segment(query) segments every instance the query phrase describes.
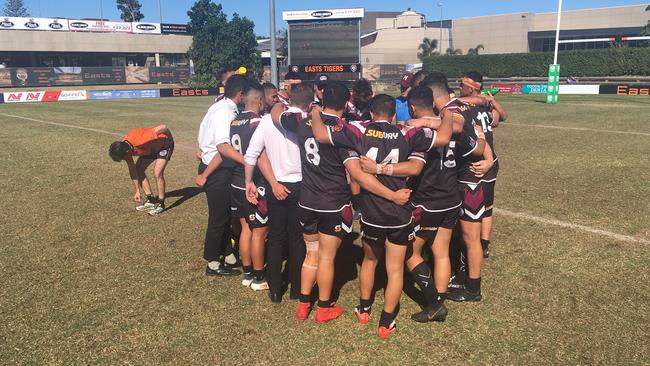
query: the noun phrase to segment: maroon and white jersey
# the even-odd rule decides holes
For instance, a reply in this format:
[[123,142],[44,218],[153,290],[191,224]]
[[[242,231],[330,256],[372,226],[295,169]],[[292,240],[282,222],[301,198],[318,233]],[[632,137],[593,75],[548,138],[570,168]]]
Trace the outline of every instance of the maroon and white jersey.
[[[337,125],[328,129],[330,140],[333,146],[342,147],[355,151],[360,155],[364,155],[374,160],[379,164],[393,164],[413,159],[426,161],[426,152],[432,149],[437,134],[433,129],[396,125],[383,121],[371,122],[353,123],[346,125]],[[391,201],[362,190],[360,202],[361,219],[363,223],[373,226],[384,228],[397,228],[411,224],[411,209],[409,205],[397,205]],[[385,186],[394,191],[407,187],[407,178],[383,175],[378,175],[377,179]]]
[[[311,127],[311,117],[306,117],[301,113],[294,113],[287,111],[281,115],[280,122],[285,129],[296,133],[301,154],[302,168],[302,183],[300,197],[300,206],[314,211],[327,212],[339,211],[349,204],[351,199],[351,194],[344,163],[350,159],[358,159],[357,153],[344,148],[319,144],[314,137]],[[324,123],[331,128],[341,128],[348,123],[339,117],[321,112],[321,117]]]
[[[230,143],[232,147],[244,156],[250,142],[251,138],[261,119],[260,116],[253,112],[245,111],[238,114],[236,118],[231,122],[230,131]],[[238,163],[233,161],[235,165],[233,169],[233,173],[231,186],[241,190],[245,190],[244,166]],[[256,168],[254,181],[257,183],[261,175],[260,173]]]
[[494,148],[492,124],[494,120],[494,116],[492,112],[492,108],[489,104],[488,106],[471,106],[472,118],[474,123],[482,127],[485,135],[486,142],[492,150],[495,162],[492,168],[482,177],[478,178],[469,169],[472,163],[483,160],[483,156],[468,156],[460,160],[459,164],[458,179],[459,182],[464,183],[476,184],[482,181],[485,182],[491,182],[495,180],[498,171],[497,156]]
[[362,121],[369,120],[371,117],[368,108],[362,110],[357,107],[351,100],[346,102],[345,114],[345,118],[349,121]]
[[454,98],[443,108],[451,112],[460,114],[465,120],[463,133],[454,134],[447,146],[437,148],[429,151],[426,164],[420,176],[412,182],[411,187],[414,191],[412,198],[413,204],[429,212],[438,212],[460,207],[461,199],[458,190],[458,169],[459,159],[472,153],[476,148],[478,139],[474,127],[470,106]]
[[291,103],[289,97],[287,97],[282,93],[278,93],[278,98],[279,102],[283,104],[286,110],[287,109],[291,107]]

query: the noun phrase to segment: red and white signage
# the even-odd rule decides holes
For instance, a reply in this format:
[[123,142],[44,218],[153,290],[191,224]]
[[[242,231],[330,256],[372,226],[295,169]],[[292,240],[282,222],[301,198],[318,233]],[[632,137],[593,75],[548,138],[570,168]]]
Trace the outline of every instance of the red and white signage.
[[4,99],[6,103],[17,103],[40,102],[55,102],[66,101],[87,100],[87,91],[83,90],[49,90],[47,91],[34,91],[18,92],[4,93]]
[[58,96],[58,101],[69,101],[86,100],[87,98],[87,94],[86,90],[63,90],[65,91],[61,91],[59,97]]
[[79,20],[69,19],[68,21],[69,31],[90,32],[109,32],[132,33],[132,22],[118,22],[106,21],[84,20]]
[[43,100],[45,93],[44,91],[28,91],[24,92],[16,92],[4,93],[5,103],[21,103],[36,102],[40,102]]
[[351,9],[340,9],[318,10],[283,11],[283,20],[287,21],[302,20],[316,20],[339,19],[364,18],[364,8],[353,8]]

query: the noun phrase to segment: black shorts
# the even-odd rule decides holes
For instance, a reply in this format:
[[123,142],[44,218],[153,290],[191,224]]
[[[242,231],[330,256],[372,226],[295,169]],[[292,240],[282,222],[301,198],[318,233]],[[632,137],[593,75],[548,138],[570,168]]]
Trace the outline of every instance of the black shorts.
[[460,216],[459,220],[474,222],[480,222],[485,214],[486,202],[485,182],[480,182],[476,184],[464,183],[458,183],[462,201]]
[[246,191],[231,186],[231,209],[232,217],[241,218],[245,218],[251,230],[257,228],[266,227],[268,219],[268,210],[265,195],[267,190],[265,186],[258,186],[258,204],[254,205],[249,202],[246,197]]
[[492,180],[494,181],[484,183],[485,199],[485,204],[486,210],[491,210],[494,203],[494,195],[496,180]]
[[343,207],[340,211],[328,212],[316,211],[300,206],[299,215],[304,234],[309,235],[320,233],[335,236],[342,239],[348,234],[352,232],[352,220],[353,222],[351,205],[349,204]]
[[387,240],[392,243],[397,245],[406,246],[412,245],[415,238],[415,234],[413,228],[413,224],[411,223],[405,226],[397,228],[383,228],[366,224],[361,221],[361,240],[370,245],[383,247]]
[[150,159],[154,160],[159,159],[163,159],[168,161],[171,160],[172,155],[174,150],[174,140],[171,138],[166,138],[161,149],[152,153],[151,155],[140,157],[143,159]]
[[435,238],[438,228],[454,229],[460,214],[460,207],[458,207],[442,211],[431,211],[426,209],[420,205],[413,207],[413,219],[414,229],[417,237],[421,238],[428,242]]

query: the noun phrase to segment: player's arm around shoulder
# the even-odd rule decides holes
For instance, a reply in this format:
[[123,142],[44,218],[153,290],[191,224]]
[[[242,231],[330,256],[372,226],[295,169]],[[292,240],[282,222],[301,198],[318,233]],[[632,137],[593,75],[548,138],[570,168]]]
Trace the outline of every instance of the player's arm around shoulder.
[[345,167],[355,183],[356,182],[364,189],[373,194],[391,201],[399,205],[403,205],[407,203],[410,197],[411,190],[407,189],[401,189],[397,191],[393,191],[385,186],[373,175],[364,172],[361,167],[359,159],[350,159],[345,162]]
[[329,137],[328,127],[323,123],[321,116],[321,107],[314,107],[311,112],[311,126],[314,137],[318,143],[325,144],[332,144]]

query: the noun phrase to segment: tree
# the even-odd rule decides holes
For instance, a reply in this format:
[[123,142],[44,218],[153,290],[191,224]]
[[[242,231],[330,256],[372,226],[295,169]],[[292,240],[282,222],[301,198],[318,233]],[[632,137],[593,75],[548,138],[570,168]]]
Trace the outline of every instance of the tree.
[[6,0],[5,5],[3,12],[4,16],[11,17],[28,17],[30,16],[26,8],[25,8],[22,0]]
[[187,14],[190,19],[188,26],[193,35],[192,45],[188,53],[194,64],[195,74],[191,82],[198,86],[217,86],[220,79],[220,72],[226,67],[233,64],[245,66],[252,73],[260,72],[261,66],[261,60],[257,48],[257,44],[254,30],[254,23],[248,19],[235,13],[230,23],[220,4],[214,4],[211,0],[197,0]]
[[144,18],[144,15],[140,12],[141,6],[139,0],[117,0],[117,7],[121,14],[120,16],[123,21],[128,22],[138,22]]
[[422,52],[418,52],[417,57],[422,61],[427,57],[438,53],[433,51],[438,48],[438,40],[425,37],[422,42],[417,49],[421,51]]
[[467,54],[468,55],[479,55],[479,51],[484,50],[484,46],[481,44],[480,44],[476,46],[476,47],[468,49]]
[[452,55],[450,56],[458,55],[462,55],[462,53],[463,53],[461,49],[458,49],[448,48],[445,53],[447,55]]
[[650,36],[650,22],[649,20],[647,24],[644,28],[640,34],[640,36]]

